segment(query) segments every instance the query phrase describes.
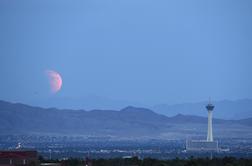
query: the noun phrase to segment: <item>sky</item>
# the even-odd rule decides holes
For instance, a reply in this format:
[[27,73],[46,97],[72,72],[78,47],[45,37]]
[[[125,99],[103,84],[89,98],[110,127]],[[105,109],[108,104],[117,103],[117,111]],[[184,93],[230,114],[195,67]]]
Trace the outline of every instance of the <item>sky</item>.
[[[164,103],[169,104],[204,101],[210,97],[214,100],[234,100],[252,97],[252,1],[248,0],[239,1],[235,0],[105,0],[45,0],[41,1],[37,0],[0,0],[0,99],[15,102],[21,102],[33,105],[50,106],[50,102],[59,101],[59,105],[66,99],[78,102],[87,101],[91,98],[107,101],[131,103],[140,103],[148,105],[152,105]],[[51,94],[48,79],[45,75],[46,70],[58,71],[63,79],[61,90]],[[92,107],[96,107],[94,101]]]

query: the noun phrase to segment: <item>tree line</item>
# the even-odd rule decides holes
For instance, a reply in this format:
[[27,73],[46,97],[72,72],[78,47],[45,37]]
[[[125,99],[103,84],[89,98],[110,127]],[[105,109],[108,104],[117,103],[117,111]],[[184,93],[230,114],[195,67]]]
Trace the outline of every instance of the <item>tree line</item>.
[[242,158],[227,157],[221,158],[215,158],[211,159],[207,158],[197,158],[191,157],[188,159],[181,159],[177,158],[169,160],[160,160],[151,158],[139,159],[136,157],[132,157],[134,158],[129,158],[125,159],[121,158],[105,159],[85,159],[87,160],[76,159],[72,158],[67,160],[61,161],[56,160],[54,161],[48,161],[44,160],[40,162],[53,162],[60,163],[60,165],[65,166],[252,166],[252,158],[248,159]]

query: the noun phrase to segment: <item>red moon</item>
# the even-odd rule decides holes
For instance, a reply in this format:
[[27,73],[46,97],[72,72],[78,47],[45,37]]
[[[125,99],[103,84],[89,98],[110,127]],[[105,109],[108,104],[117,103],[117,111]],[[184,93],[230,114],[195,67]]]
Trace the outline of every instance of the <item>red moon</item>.
[[54,93],[56,93],[61,89],[62,85],[62,79],[61,75],[57,72],[53,70],[46,70],[46,74],[49,80],[51,91]]

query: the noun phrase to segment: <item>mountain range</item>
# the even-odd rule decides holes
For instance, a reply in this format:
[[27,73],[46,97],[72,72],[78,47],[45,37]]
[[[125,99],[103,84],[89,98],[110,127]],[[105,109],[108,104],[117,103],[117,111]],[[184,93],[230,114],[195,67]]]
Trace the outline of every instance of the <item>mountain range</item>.
[[[191,137],[205,137],[207,128],[207,118],[198,116],[177,114],[178,115],[170,117],[156,113],[150,109],[144,108],[140,108],[129,106],[118,111],[114,110],[90,110],[92,111],[64,109],[48,108],[35,107],[18,103],[12,103],[4,101],[0,101],[0,132],[2,135],[11,134],[27,134],[50,135],[64,135],[99,136],[107,136],[115,138],[148,138],[181,139]],[[252,118],[246,118],[248,119],[234,120],[213,119],[214,131],[214,136],[219,138],[223,137],[234,138],[232,137],[247,138],[252,138]]]
[[[96,96],[89,96],[77,98],[67,98],[55,96],[51,98],[32,101],[19,101],[22,103],[29,103],[30,105],[34,105],[42,107],[53,107],[61,109],[82,109],[89,110],[98,109],[115,110],[119,110],[126,107],[130,105],[138,106],[150,109],[157,113],[162,114],[168,116],[174,116],[178,114],[202,116],[206,117],[207,115],[205,107],[208,101],[197,102],[193,103],[169,104],[163,104],[149,105],[145,103],[141,103],[132,101],[116,100],[104,97]],[[227,120],[242,119],[249,117],[252,117],[252,99],[241,99],[239,100],[230,100],[212,101],[215,106],[214,113],[214,117]]]

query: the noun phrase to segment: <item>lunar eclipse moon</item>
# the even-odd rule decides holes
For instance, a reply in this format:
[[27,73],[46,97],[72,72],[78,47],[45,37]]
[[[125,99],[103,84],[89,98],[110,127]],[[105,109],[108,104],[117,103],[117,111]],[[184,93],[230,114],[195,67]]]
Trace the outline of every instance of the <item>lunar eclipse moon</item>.
[[62,79],[61,75],[57,72],[53,70],[46,70],[46,75],[49,81],[50,87],[52,93],[55,93],[59,92],[62,86]]

